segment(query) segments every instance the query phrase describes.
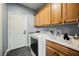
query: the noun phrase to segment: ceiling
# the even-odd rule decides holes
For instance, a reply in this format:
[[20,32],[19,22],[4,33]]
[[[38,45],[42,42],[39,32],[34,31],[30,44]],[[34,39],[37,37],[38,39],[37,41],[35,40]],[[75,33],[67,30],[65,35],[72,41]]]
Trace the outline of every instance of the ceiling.
[[39,7],[41,7],[46,3],[21,3],[21,5],[23,5],[36,11],[39,9],[41,8]]

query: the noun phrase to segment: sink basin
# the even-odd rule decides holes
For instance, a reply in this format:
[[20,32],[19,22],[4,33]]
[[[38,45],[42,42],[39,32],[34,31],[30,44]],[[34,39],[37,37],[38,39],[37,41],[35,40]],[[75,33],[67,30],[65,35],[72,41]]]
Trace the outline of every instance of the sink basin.
[[51,39],[60,40],[64,40],[63,37],[64,36],[58,36],[52,35],[54,36],[50,36]]
[[63,35],[59,36],[51,35],[47,36],[51,38],[49,39],[56,41],[67,44],[68,45],[72,46],[79,47],[79,40],[73,40],[75,39],[71,36],[69,36],[70,40],[64,40]]
[[47,36],[49,40],[60,44],[64,46],[67,46],[68,47],[79,51],[79,40],[78,39],[74,39],[73,36],[69,36],[70,40],[64,40],[63,35],[59,36],[51,35],[49,35]]
[[64,40],[63,36],[52,36],[51,39],[53,39],[63,43],[72,44],[73,43],[72,39],[68,40]]

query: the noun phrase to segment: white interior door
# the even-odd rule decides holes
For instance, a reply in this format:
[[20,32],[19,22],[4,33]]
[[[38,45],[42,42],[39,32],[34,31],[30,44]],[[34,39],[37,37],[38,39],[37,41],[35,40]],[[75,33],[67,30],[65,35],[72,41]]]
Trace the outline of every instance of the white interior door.
[[27,17],[24,15],[12,13],[8,13],[8,49],[10,50],[14,49],[28,45],[27,44],[27,32],[26,34],[27,28]]

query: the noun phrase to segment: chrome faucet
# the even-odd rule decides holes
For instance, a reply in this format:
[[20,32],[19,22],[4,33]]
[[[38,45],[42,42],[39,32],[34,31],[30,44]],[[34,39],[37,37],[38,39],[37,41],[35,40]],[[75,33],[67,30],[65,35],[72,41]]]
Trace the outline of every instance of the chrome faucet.
[[60,36],[60,33],[58,32],[57,31],[56,36]]

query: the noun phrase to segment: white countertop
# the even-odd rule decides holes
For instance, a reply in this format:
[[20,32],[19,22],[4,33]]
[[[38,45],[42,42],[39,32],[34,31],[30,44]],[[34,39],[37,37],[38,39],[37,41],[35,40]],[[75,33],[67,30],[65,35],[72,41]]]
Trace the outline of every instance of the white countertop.
[[56,39],[54,38],[52,39],[49,37],[45,39],[55,42],[59,44],[67,47],[75,50],[79,51],[79,40],[72,40],[75,42],[71,43],[73,42],[69,40],[70,41],[66,40]]
[[35,34],[31,34],[31,37],[37,38],[46,37],[47,35],[48,34],[40,33],[33,33]]
[[41,40],[45,39],[43,40],[49,40],[57,43],[67,47],[75,50],[79,51],[79,39],[75,40],[77,39],[73,39],[70,35],[71,39],[69,40],[64,40],[63,37],[59,37],[57,36],[51,35],[48,33],[35,33],[30,35],[37,38],[41,38],[39,37],[44,38]]

